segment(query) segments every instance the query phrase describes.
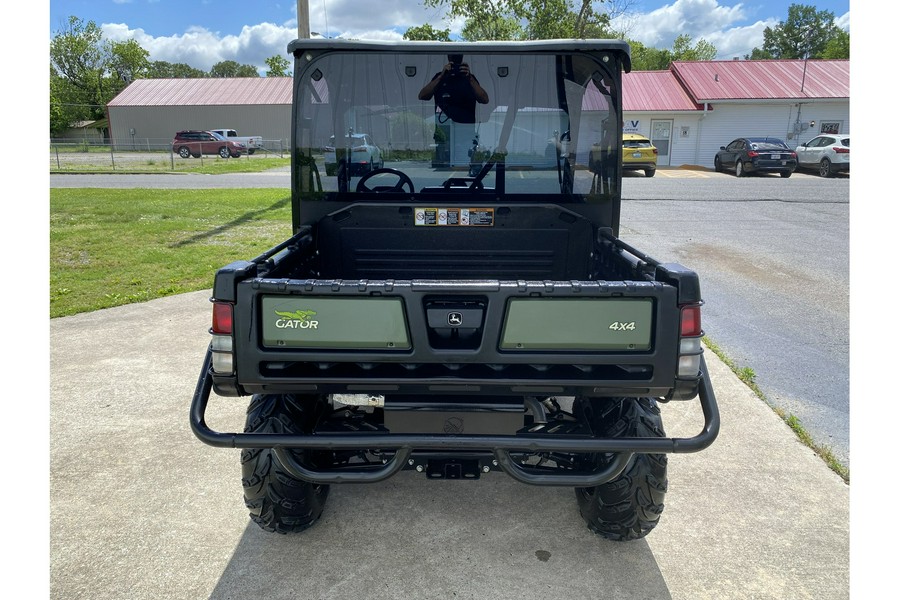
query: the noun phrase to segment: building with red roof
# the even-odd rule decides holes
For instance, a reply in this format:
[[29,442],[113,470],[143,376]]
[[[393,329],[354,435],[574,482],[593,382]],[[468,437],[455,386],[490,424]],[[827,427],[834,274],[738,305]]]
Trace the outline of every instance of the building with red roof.
[[[719,61],[673,62],[666,71],[633,71],[623,76],[623,131],[647,135],[659,150],[659,167],[694,165],[711,168],[716,151],[737,137],[760,136],[780,137],[793,147],[823,132],[849,133],[849,60],[733,60]],[[287,147],[290,137],[292,79],[288,77],[262,78],[137,79],[108,104],[110,138],[117,147],[167,147],[176,131],[186,129],[234,128],[241,135],[261,135],[270,147]]]
[[793,147],[823,132],[849,133],[849,60],[769,60],[749,61],[714,61],[673,62],[667,71],[635,71],[625,74],[623,80],[624,132],[640,133],[650,138],[660,151],[658,166],[698,165],[711,168],[717,150],[737,137],[764,136],[781,138]]

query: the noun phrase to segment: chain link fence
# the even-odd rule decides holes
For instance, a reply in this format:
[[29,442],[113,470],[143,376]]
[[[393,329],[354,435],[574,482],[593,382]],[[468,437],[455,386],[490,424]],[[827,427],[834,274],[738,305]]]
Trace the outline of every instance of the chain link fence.
[[[173,149],[171,140],[141,139],[126,144],[106,143],[94,140],[51,139],[49,146],[49,167],[51,171],[69,171],[73,172],[99,170],[145,171],[149,172],[170,171],[191,171],[208,164],[233,159],[223,159],[215,155],[202,155],[198,158],[181,158]],[[258,160],[262,158],[289,158],[288,144],[286,140],[263,140],[263,147],[255,150],[254,154],[242,154],[237,160]]]

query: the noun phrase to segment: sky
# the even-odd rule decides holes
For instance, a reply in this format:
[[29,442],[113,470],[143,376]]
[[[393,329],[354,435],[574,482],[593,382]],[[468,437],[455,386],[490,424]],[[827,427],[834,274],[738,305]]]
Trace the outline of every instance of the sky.
[[[133,38],[150,53],[149,59],[186,64],[205,71],[224,59],[254,65],[264,74],[266,58],[276,55],[287,57],[286,46],[297,37],[297,1],[237,0],[52,0],[49,5],[49,37],[62,29],[70,15],[95,22],[109,39],[119,41]],[[617,0],[616,4],[629,6],[626,15],[614,23],[632,39],[651,47],[671,49],[675,38],[682,33],[690,35],[695,43],[702,38],[717,48],[717,59],[741,58],[763,44],[763,30],[785,20],[790,2],[778,0]],[[400,40],[407,28],[427,23],[438,29],[451,29],[451,36],[459,33],[463,23],[445,20],[443,10],[425,7],[421,0],[381,0],[369,2],[357,0],[309,0],[310,30],[328,37],[348,37],[378,40]],[[850,31],[849,0],[797,0],[797,4],[809,5],[834,13],[837,26]],[[601,11],[605,4],[596,3]]]

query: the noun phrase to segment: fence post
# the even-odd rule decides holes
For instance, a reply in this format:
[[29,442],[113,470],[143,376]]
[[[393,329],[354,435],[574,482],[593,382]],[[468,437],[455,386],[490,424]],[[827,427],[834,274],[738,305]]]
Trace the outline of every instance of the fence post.
[[114,150],[114,146],[111,142],[109,146],[110,148],[112,167],[114,171],[116,167],[115,165]]
[[58,145],[54,146],[56,157],[58,170],[61,170]]

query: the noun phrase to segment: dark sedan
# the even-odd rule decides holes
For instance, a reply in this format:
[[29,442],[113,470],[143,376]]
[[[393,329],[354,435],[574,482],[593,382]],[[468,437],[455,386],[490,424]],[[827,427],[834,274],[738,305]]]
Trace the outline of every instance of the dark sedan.
[[790,177],[797,167],[797,156],[795,151],[789,148],[783,140],[771,137],[737,138],[726,146],[722,146],[715,156],[714,163],[716,172],[734,171],[736,176],[740,177],[759,172],[778,172],[784,178]]

